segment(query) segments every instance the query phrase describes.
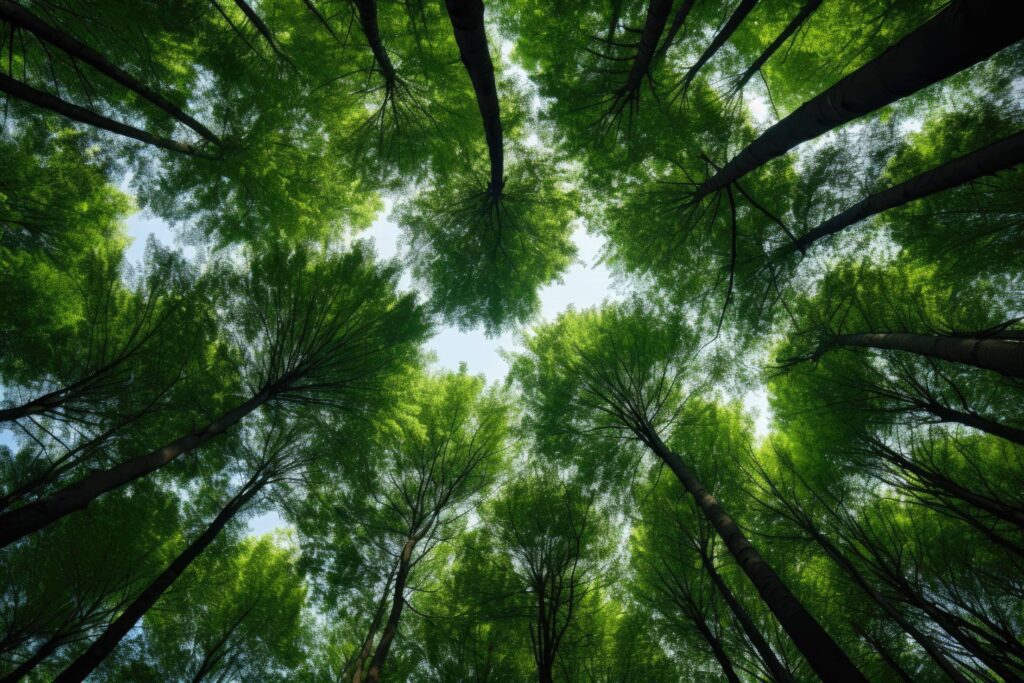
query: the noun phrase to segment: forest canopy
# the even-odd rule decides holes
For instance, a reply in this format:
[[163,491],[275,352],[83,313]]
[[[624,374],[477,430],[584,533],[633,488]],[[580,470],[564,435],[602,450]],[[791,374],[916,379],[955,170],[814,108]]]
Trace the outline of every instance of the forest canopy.
[[[580,682],[1024,681],[1024,4],[1010,0],[268,0],[0,0],[0,681]],[[501,379],[441,364],[428,345],[448,329],[514,336]],[[598,260],[615,280],[599,303],[544,315],[547,293],[580,264],[583,239],[602,245]],[[150,236],[140,260],[128,254],[140,215],[169,229],[170,245]],[[369,227],[386,222],[400,234],[396,255],[384,256]]]

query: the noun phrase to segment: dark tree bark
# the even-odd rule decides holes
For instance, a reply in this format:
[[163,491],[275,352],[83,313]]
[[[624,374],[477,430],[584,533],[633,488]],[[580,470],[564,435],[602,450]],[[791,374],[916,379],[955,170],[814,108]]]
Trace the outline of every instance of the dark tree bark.
[[484,6],[482,0],[445,0],[446,9],[453,27],[455,39],[460,51],[460,57],[470,77],[482,118],[490,163],[490,181],[487,191],[494,202],[500,200],[504,184],[503,134],[493,66],[490,56],[484,22]]
[[201,535],[182,551],[168,567],[150,583],[136,599],[125,610],[90,646],[55,679],[56,683],[66,683],[79,682],[92,673],[185,570],[212,543],[227,524],[267,483],[264,478],[251,479],[246,485],[220,512]]
[[235,5],[241,10],[248,20],[257,30],[270,46],[274,53],[283,60],[291,64],[291,61],[283,51],[279,45],[271,30],[254,9],[244,0],[234,0]]
[[404,544],[400,557],[394,584],[394,589],[391,609],[372,659],[365,679],[366,683],[378,683],[383,665],[394,641],[405,604],[405,588],[412,565],[412,554],[419,538],[413,537]]
[[[897,185],[871,195],[849,208],[823,222],[800,237],[793,243],[793,247],[802,253],[819,240],[835,234],[867,218],[885,211],[954,187],[960,186],[1024,163],[1024,130],[966,155],[950,161]],[[1019,357],[1017,372],[1022,373],[1014,376],[1024,376],[1024,357]]]
[[685,94],[688,88],[698,73],[714,56],[721,47],[728,41],[731,36],[757,4],[757,0],[740,0],[739,4],[720,31],[715,36],[710,44],[691,67],[687,71],[680,85],[681,92]]
[[983,336],[937,335],[897,332],[860,333],[836,335],[826,339],[807,360],[816,360],[832,349],[839,347],[856,347],[878,349],[896,350],[995,371],[1007,377],[1024,378],[1024,343]]
[[615,103],[612,107],[613,111],[619,111],[630,101],[636,98],[643,83],[643,79],[649,75],[655,57],[658,44],[665,27],[672,4],[672,0],[650,0],[648,4],[647,13],[643,30],[640,36],[638,47],[625,83],[615,92]]
[[706,546],[698,542],[697,548],[705,569],[722,598],[741,626],[742,630],[761,658],[774,681],[781,682],[793,682],[793,676],[779,660],[763,635],[746,610],[733,593],[717,570]]
[[758,73],[761,69],[780,47],[790,39],[810,17],[820,5],[822,0],[807,0],[796,15],[770,45],[766,47],[750,66],[738,77],[732,87],[733,92],[740,92],[753,76]]
[[33,105],[61,115],[72,120],[89,125],[163,149],[193,156],[210,158],[210,155],[204,153],[191,145],[166,138],[153,135],[145,131],[111,119],[42,91],[33,88],[0,72],[0,91]]
[[41,645],[33,654],[0,680],[0,683],[15,683],[25,677],[62,645],[64,644],[65,634],[58,632]]
[[384,77],[389,88],[393,87],[396,76],[395,68],[382,42],[379,31],[376,0],[353,0],[358,11],[360,27],[374,56],[374,59],[378,69]]
[[10,0],[0,0],[0,18],[16,26],[31,32],[40,39],[49,43],[62,50],[72,57],[83,62],[147,100],[212,143],[220,145],[221,141],[212,131],[164,97],[131,75],[110,62],[101,54],[65,32],[45,22],[20,5]]
[[1024,37],[1024,22],[1020,21],[1020,9],[1015,3],[998,0],[955,0],[933,18],[868,63],[803,105],[794,112],[767,130],[694,191],[693,199],[697,201],[724,188],[750,172],[804,142],[916,92],[987,58]]
[[818,676],[825,680],[862,681],[866,680],[845,653],[791,592],[779,576],[750,542],[737,524],[706,489],[697,477],[684,463],[679,455],[669,449],[653,431],[644,439],[657,456],[665,462],[692,496],[703,513],[784,629]]
[[178,439],[145,455],[139,456],[107,470],[92,473],[76,483],[66,486],[45,498],[0,515],[0,547],[4,547],[17,540],[52,523],[73,512],[86,507],[100,495],[125,485],[166,465],[181,455],[201,446],[229,429],[250,413],[273,398],[276,391],[265,389],[199,430]]
[[933,415],[941,421],[957,423],[965,425],[1024,446],[1024,430],[1008,426],[976,414],[976,413],[957,410],[933,401],[919,403],[917,407]]
[[725,676],[730,683],[742,683],[732,663],[731,659],[726,652],[721,641],[713,632],[701,615],[692,615],[693,622],[698,631],[708,644],[716,660],[721,667]]
[[681,31],[692,8],[696,0],[683,0],[682,4],[678,8],[664,40],[657,53],[656,58],[661,59],[673,45],[680,31]]
[[340,677],[341,683],[348,681],[352,683],[362,683],[364,667],[367,660],[373,655],[373,644],[387,605],[392,586],[401,563],[400,561],[393,566],[388,576],[383,590],[362,645],[360,649],[350,663],[345,666]]

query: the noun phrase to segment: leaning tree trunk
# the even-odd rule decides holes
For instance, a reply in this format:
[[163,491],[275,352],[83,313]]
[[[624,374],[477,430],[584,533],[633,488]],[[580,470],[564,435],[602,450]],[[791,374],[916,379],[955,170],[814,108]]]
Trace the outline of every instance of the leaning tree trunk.
[[388,88],[393,87],[396,79],[396,71],[380,37],[378,21],[377,5],[376,0],[353,0],[358,11],[360,27],[374,56],[375,63],[383,76]]
[[16,683],[33,671],[37,666],[45,660],[65,642],[65,634],[58,632],[41,645],[33,654],[1,679],[0,683]]
[[681,84],[681,92],[685,94],[688,88],[698,73],[715,55],[747,17],[757,3],[757,0],[741,0],[739,4],[727,21],[695,63],[688,69]]
[[957,410],[933,401],[914,403],[915,407],[929,413],[944,422],[958,423],[1007,440],[1020,445],[1024,446],[1024,430],[1008,426],[991,419],[983,417],[975,413]]
[[180,553],[170,565],[147,586],[143,591],[107,629],[73,662],[55,679],[55,683],[68,683],[81,681],[93,672],[175,581],[202,552],[212,543],[227,524],[267,483],[265,479],[249,479],[244,489],[228,503],[201,535]]
[[716,660],[719,664],[727,680],[731,683],[742,683],[732,663],[731,659],[726,652],[721,640],[713,633],[702,615],[693,615],[693,621],[695,626],[710,648]]
[[387,599],[401,562],[400,561],[392,567],[387,578],[384,589],[376,608],[363,643],[354,660],[343,669],[340,679],[341,683],[362,683],[364,666],[372,654],[372,647],[382,618],[387,605]]
[[490,56],[484,23],[484,6],[482,0],[445,0],[446,9],[452,25],[461,60],[469,74],[482,118],[490,163],[490,180],[487,192],[494,201],[499,200],[504,186],[504,169],[503,136],[498,97],[493,66]]
[[40,39],[49,43],[62,50],[74,59],[82,61],[150,102],[212,143],[221,144],[220,139],[209,129],[161,95],[131,75],[110,62],[101,54],[78,40],[73,36],[45,22],[20,5],[10,0],[0,0],[0,18],[16,26],[30,31]]
[[170,463],[181,455],[199,447],[232,427],[250,413],[273,398],[275,391],[265,389],[259,393],[202,428],[146,454],[134,458],[107,470],[92,473],[82,479],[59,490],[45,498],[0,515],[0,549],[15,541],[52,523],[73,512],[86,507],[94,500],[103,494],[132,482]]
[[397,634],[398,628],[405,602],[405,589],[412,562],[412,553],[419,539],[414,537],[409,539],[404,545],[401,553],[399,566],[395,579],[392,607],[387,621],[367,672],[366,683],[379,683],[382,667]]
[[666,463],[694,499],[739,565],[758,591],[764,601],[818,676],[825,680],[862,681],[866,680],[846,654],[792,593],[774,570],[750,542],[737,524],[703,485],[694,473],[684,463],[679,455],[668,448],[657,435],[652,432],[644,436],[645,440],[657,456]]
[[1004,0],[955,0],[933,18],[878,56],[802,106],[766,131],[696,189],[692,198],[697,201],[724,188],[750,172],[804,142],[916,92],[987,58],[1024,37],[1024,28],[1018,4]]
[[[794,242],[793,247],[802,253],[819,240],[837,233],[871,216],[951,188],[959,186],[1013,167],[1024,162],[1024,130],[939,166],[897,185],[871,195],[849,208],[819,224]],[[1024,376],[1024,355],[1018,354],[1018,359],[1017,376]]]
[[72,120],[80,122],[164,149],[193,156],[210,158],[191,145],[166,138],[153,135],[143,130],[119,122],[34,88],[0,72],[0,91],[38,107],[61,115]]
[[636,54],[626,80],[616,93],[616,108],[621,108],[621,104],[633,98],[639,91],[644,79],[650,72],[658,44],[668,18],[672,4],[672,0],[650,0],[648,5],[644,28],[641,34]]
[[722,598],[740,624],[743,631],[760,656],[773,680],[780,683],[788,683],[793,681],[793,676],[779,660],[758,627],[749,614],[733,593],[715,567],[712,559],[706,548],[698,543],[698,551],[701,556],[702,564]]
[[810,17],[820,5],[823,0],[807,0],[791,21],[775,39],[736,80],[732,87],[733,92],[741,91],[752,77],[761,69],[780,47],[790,39]]
[[829,350],[838,347],[856,347],[878,349],[896,350],[995,371],[1007,377],[1024,378],[1024,343],[1003,340],[982,336],[974,337],[950,335],[935,335],[901,332],[844,334],[829,337],[812,356],[811,360],[816,360]]
[[673,45],[680,31],[683,27],[690,12],[696,0],[683,0],[682,5],[678,8],[664,40],[662,44],[658,49],[656,57],[660,60]]

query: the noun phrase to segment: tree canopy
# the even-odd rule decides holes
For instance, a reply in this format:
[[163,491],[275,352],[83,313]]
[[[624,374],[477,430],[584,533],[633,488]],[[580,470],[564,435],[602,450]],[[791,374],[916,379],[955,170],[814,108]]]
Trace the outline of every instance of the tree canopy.
[[[1024,681],[1024,10],[1008,0],[563,0],[184,0],[177,2],[0,0],[0,681],[580,682]],[[430,347],[448,328],[516,339],[501,355],[508,374],[488,377],[462,362],[445,368]],[[552,287],[566,281],[591,243],[614,280],[599,306],[550,308]],[[131,247],[141,215],[165,227],[173,244],[149,237],[138,259]],[[373,241],[383,223],[398,231],[395,255]]]

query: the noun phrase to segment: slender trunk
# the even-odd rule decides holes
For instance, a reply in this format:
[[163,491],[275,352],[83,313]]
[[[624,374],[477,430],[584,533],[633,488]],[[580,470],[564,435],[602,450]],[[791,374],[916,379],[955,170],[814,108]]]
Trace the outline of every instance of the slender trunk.
[[470,77],[482,118],[490,163],[490,180],[487,192],[495,202],[499,200],[504,186],[503,134],[493,65],[490,57],[484,23],[484,6],[482,0],[445,0],[446,9],[453,28],[455,39],[460,51],[460,57]]
[[617,92],[617,101],[629,100],[634,93],[638,92],[644,79],[650,72],[658,44],[668,18],[672,4],[672,0],[649,0],[644,28],[641,34],[637,51],[625,83]]
[[933,641],[911,622],[871,585],[851,561],[827,538],[806,520],[799,524],[824,551],[877,606],[923,649],[947,676],[957,683],[970,683],[958,669],[938,648]]
[[702,616],[695,614],[692,618],[698,631],[708,644],[711,649],[714,656],[720,665],[727,679],[731,683],[741,683],[741,680],[737,674],[730,658],[725,651],[721,641],[711,630]]
[[23,404],[10,408],[0,409],[0,422],[14,421],[23,418],[40,414],[59,407],[69,400],[69,396],[65,390],[58,390],[35,398]]
[[403,547],[398,570],[396,576],[391,610],[377,647],[374,653],[366,678],[366,683],[376,683],[380,680],[381,670],[397,633],[400,620],[405,603],[405,587],[411,567],[412,553],[419,538],[410,538]]
[[306,7],[314,16],[318,21],[334,39],[339,40],[339,37],[332,27],[327,19],[323,14],[316,6],[312,0],[303,0],[303,2]]
[[193,156],[211,158],[190,145],[166,138],[159,137],[137,128],[113,120],[44,92],[31,87],[0,72],[0,91],[36,106],[56,113],[72,120],[80,122],[164,149]]
[[[828,219],[801,236],[793,243],[793,247],[803,253],[811,246],[820,240],[844,230],[859,222],[882,212],[943,191],[969,183],[983,177],[1011,168],[1024,162],[1024,130],[929,170],[899,184],[871,195],[851,207]],[[1017,361],[1017,377],[1024,376],[1024,354],[1018,354]]]
[[179,554],[170,565],[147,586],[143,591],[107,629],[73,662],[55,679],[56,683],[68,683],[81,681],[95,670],[162,595],[188,567],[216,538],[229,521],[265,486],[266,480],[250,480],[246,485],[221,511],[203,533]]
[[94,500],[105,493],[125,485],[166,465],[181,455],[201,446],[227,430],[273,397],[275,392],[266,389],[218,418],[201,429],[178,439],[160,448],[127,461],[107,470],[92,473],[75,483],[65,487],[45,498],[0,515],[0,548],[44,527],[77,510],[85,508]]
[[384,77],[389,88],[393,87],[396,76],[395,69],[388,54],[383,45],[379,31],[376,0],[353,0],[358,11],[361,30],[366,38],[378,68]]
[[791,21],[775,39],[737,79],[733,87],[734,93],[742,90],[752,77],[757,73],[782,45],[786,43],[801,27],[820,5],[822,0],[807,0]]
[[41,645],[31,656],[20,664],[0,680],[0,683],[15,683],[25,677],[37,666],[46,659],[59,647],[64,643],[64,634],[58,632]]
[[244,0],[234,0],[235,5],[241,10],[248,20],[268,43],[275,54],[286,62],[291,63],[278,44],[270,29],[254,9]]
[[738,180],[748,173],[804,142],[916,92],[987,58],[1024,37],[1024,23],[1020,20],[1018,4],[1002,0],[955,0],[933,18],[878,56],[802,106],[767,130],[700,186],[693,195],[693,200],[700,200]]
[[1011,427],[973,413],[953,409],[935,402],[928,402],[920,405],[920,407],[945,422],[953,422],[965,425],[1024,446],[1024,430]]
[[400,565],[400,561],[393,566],[388,576],[373,616],[365,639],[360,650],[351,664],[346,667],[341,676],[342,681],[349,679],[354,683],[363,683],[363,669],[367,660],[372,654],[373,643],[387,604],[387,598],[391,591],[392,584]]
[[147,100],[212,143],[220,145],[221,141],[214,133],[178,107],[131,75],[113,64],[101,54],[58,28],[48,24],[20,5],[10,0],[0,0],[0,18],[16,26],[30,31],[40,39],[49,43],[62,50],[73,58],[83,62]]
[[687,71],[681,84],[681,92],[685,93],[692,82],[704,65],[711,60],[720,48],[728,41],[731,36],[739,27],[757,3],[757,0],[740,0],[739,4],[720,31],[715,36],[710,44],[696,61]]
[[968,365],[997,372],[1007,377],[1024,378],[1024,343],[981,336],[977,337],[921,334],[904,332],[871,332],[839,335],[828,338],[811,357],[816,360],[829,350],[838,347],[855,347],[904,351],[927,357]]
[[697,503],[743,571],[751,581],[769,608],[815,672],[825,680],[862,681],[866,680],[845,653],[791,592],[782,580],[746,537],[738,525],[707,490],[692,471],[686,467],[679,455],[669,449],[654,433],[647,435],[647,442],[658,457],[666,463]]
[[678,8],[664,40],[655,57],[660,60],[664,56],[674,43],[688,16],[696,0],[683,0],[682,4]]
[[726,604],[741,626],[745,634],[760,656],[773,680],[780,682],[790,682],[794,680],[791,673],[783,666],[749,614],[730,589],[715,567],[712,559],[704,547],[698,544],[698,550],[701,556],[703,566]]
[[870,635],[854,622],[851,627],[860,637],[870,644],[888,666],[898,675],[900,679],[906,683],[916,683],[915,679],[907,672],[880,641],[875,637]]

